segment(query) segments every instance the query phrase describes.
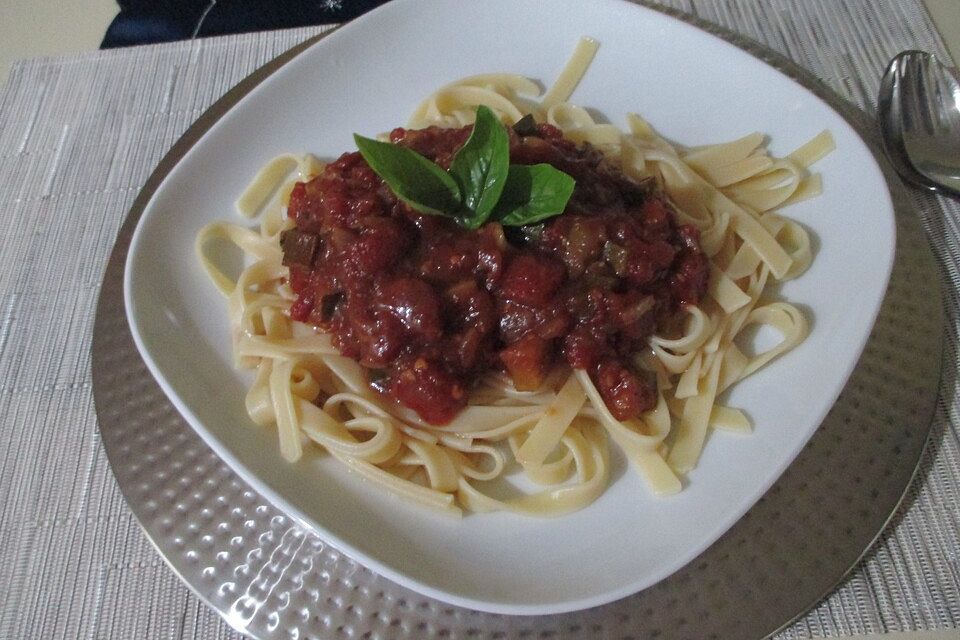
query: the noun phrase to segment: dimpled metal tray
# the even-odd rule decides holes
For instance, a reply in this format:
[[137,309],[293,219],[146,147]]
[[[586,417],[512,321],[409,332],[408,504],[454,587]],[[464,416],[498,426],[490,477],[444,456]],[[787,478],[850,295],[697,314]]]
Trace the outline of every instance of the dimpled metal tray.
[[865,351],[839,399],[809,443],[771,490],[725,535],[686,567],[647,590],[602,607],[560,615],[532,617],[494,615],[454,607],[410,591],[362,567],[258,494],[208,448],[174,409],[143,363],[133,343],[124,314],[122,273],[132,232],[148,200],[167,173],[210,126],[253,87],[322,36],[300,44],[248,77],[212,106],[173,147],[144,186],[121,229],[104,278],[97,311],[92,350],[94,396],[103,444],[122,492],[149,539],[180,578],[234,628],[254,638],[550,638],[763,638],[784,627],[828,594],[856,564],[893,515],[914,476],[927,439],[938,388],[942,332],[942,309],[939,296],[914,283],[938,281],[936,266],[908,197],[882,158],[869,119],[786,58],[726,30],[678,13],[668,12],[729,41],[785,73],[828,102],[860,132],[884,168],[898,214],[896,258],[886,297]]

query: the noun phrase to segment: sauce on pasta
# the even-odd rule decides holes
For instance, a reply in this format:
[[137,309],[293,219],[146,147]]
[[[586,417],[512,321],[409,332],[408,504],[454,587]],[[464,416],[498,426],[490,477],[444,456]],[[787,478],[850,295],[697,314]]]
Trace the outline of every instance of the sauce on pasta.
[[[759,131],[726,143],[683,148],[663,138],[639,115],[627,113],[625,129],[597,121],[587,110],[567,102],[600,45],[584,37],[548,92],[524,76],[499,73],[471,76],[437,89],[416,108],[406,129],[393,130],[391,138],[445,164],[467,136],[480,104],[504,124],[527,132],[511,134],[511,162],[550,162],[579,181],[565,213],[537,227],[517,229],[489,223],[474,233],[403,208],[357,154],[347,154],[327,165],[308,154],[278,156],[261,169],[236,202],[240,215],[259,219],[258,229],[215,221],[197,233],[197,257],[227,304],[237,366],[254,372],[244,403],[253,424],[277,430],[281,457],[293,463],[310,451],[330,457],[370,483],[407,501],[445,513],[504,510],[537,517],[561,515],[585,507],[602,495],[610,479],[609,446],[618,448],[655,496],[681,492],[683,476],[696,467],[709,431],[749,433],[752,426],[743,411],[723,403],[723,392],[802,342],[809,328],[802,312],[789,302],[766,298],[767,285],[802,275],[813,258],[807,230],[780,213],[781,208],[820,193],[820,177],[808,169],[834,147],[826,130],[782,159],[769,154]],[[211,249],[219,241],[229,241],[244,253],[246,265],[236,278],[222,271]],[[749,327],[774,329],[782,340],[764,350],[744,349]],[[520,473],[537,488],[505,494],[487,484]],[[519,124],[528,113],[541,123],[534,134]]]
[[[633,362],[638,353],[647,352],[649,335],[676,322],[684,304],[697,305],[707,290],[708,262],[698,244],[699,232],[693,225],[679,225],[653,180],[641,182],[629,178],[590,144],[575,144],[553,126],[544,123],[521,134],[510,128],[510,160],[516,164],[548,163],[576,179],[576,187],[564,213],[540,224],[505,229],[493,221],[473,232],[446,218],[419,213],[396,197],[358,152],[344,154],[310,181],[296,183],[289,199],[288,215],[297,225],[281,237],[295,299],[290,317],[329,332],[339,352],[362,363],[375,387],[434,425],[448,424],[467,404],[471,383],[492,369],[503,369],[520,392],[537,390],[557,364],[587,371],[616,419],[633,420],[656,405],[656,379]],[[395,129],[390,136],[393,143],[409,147],[446,169],[471,132],[470,126],[458,128]]]

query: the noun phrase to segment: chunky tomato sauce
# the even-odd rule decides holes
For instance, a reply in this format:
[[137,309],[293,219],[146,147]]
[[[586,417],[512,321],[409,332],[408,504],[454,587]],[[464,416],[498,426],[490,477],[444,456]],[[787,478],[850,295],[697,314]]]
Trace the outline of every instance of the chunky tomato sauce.
[[[465,406],[471,383],[490,369],[504,369],[519,390],[535,390],[557,364],[587,369],[612,413],[621,420],[635,417],[656,404],[655,380],[635,367],[633,356],[646,350],[650,334],[676,321],[684,304],[697,304],[706,291],[708,267],[694,227],[679,225],[652,183],[637,183],[607,162],[595,147],[571,143],[553,126],[539,125],[529,136],[510,131],[510,163],[518,164],[548,163],[576,178],[576,186],[565,212],[540,224],[516,229],[491,222],[474,232],[460,227],[448,218],[418,213],[400,201],[357,152],[344,154],[308,183],[298,183],[291,194],[288,213],[297,227],[283,235],[282,244],[296,298],[290,316],[331,333],[338,349],[367,368],[372,385],[433,424],[446,424]],[[415,150],[446,168],[471,132],[466,129],[393,130],[390,140]]]

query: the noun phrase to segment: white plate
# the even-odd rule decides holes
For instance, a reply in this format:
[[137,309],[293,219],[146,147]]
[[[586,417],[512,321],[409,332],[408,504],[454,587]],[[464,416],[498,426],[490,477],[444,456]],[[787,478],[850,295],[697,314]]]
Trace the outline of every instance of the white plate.
[[[772,484],[802,448],[834,402],[860,354],[884,294],[894,251],[893,211],[884,179],[865,144],[839,115],[793,81],[730,44],[664,15],[618,0],[472,1],[396,0],[327,37],[273,75],[225,115],[180,162],[156,192],[136,230],[125,270],[125,297],[132,333],[143,358],[172,402],[209,445],[257,489],[366,566],[406,586],[447,602],[487,611],[515,614],[547,614],[600,605],[648,587],[693,559],[739,519]],[[202,272],[191,250],[197,231],[208,221],[234,218],[232,203],[249,179],[271,156],[305,150],[330,159],[353,147],[351,133],[374,134],[402,124],[422,97],[449,80],[487,71],[518,72],[549,85],[582,34],[602,42],[597,57],[572,99],[620,124],[628,111],[640,112],[666,136],[690,145],[729,140],[756,130],[770,134],[773,153],[784,154],[826,128],[834,134],[838,149],[815,166],[824,176],[825,195],[791,208],[787,213],[807,226],[816,242],[815,262],[804,276],[781,287],[782,295],[810,312],[813,332],[803,345],[735,388],[728,403],[744,408],[756,426],[749,438],[714,433],[682,493],[668,499],[654,499],[634,472],[617,460],[609,490],[589,508],[559,519],[531,520],[508,514],[470,515],[456,522],[381,495],[336,464],[317,455],[290,466],[280,459],[274,431],[253,427],[242,406],[248,376],[232,369],[225,303]]]

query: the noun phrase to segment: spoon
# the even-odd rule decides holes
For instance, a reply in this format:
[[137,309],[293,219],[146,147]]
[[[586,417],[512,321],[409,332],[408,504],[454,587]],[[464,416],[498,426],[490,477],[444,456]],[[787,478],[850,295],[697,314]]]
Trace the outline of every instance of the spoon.
[[878,104],[879,123],[886,153],[899,174],[911,184],[960,198],[960,76],[957,69],[942,65],[933,55],[920,51],[912,50],[900,53],[889,64],[881,82]]

